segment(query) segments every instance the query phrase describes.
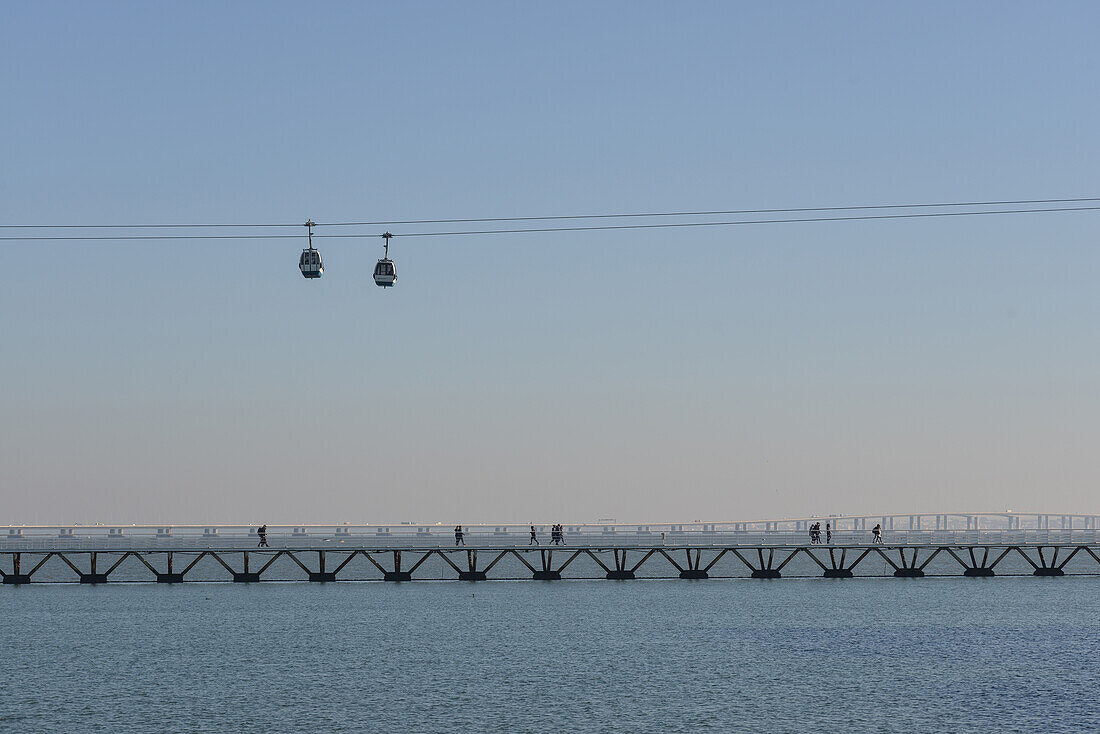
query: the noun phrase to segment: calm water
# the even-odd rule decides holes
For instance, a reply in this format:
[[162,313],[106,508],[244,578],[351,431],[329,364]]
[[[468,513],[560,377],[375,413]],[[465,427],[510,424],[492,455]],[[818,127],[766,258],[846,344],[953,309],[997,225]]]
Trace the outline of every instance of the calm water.
[[0,589],[0,730],[24,732],[330,732],[841,732],[1086,731],[1100,729],[1100,578],[996,579],[710,581],[415,583],[109,585],[93,587],[46,585]]

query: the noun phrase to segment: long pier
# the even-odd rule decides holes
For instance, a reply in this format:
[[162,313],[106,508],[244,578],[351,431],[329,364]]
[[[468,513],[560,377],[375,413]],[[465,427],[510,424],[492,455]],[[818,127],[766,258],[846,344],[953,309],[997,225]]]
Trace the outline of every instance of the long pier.
[[6,586],[43,582],[98,584],[119,581],[177,584],[187,581],[217,581],[238,582],[287,581],[334,582],[342,580],[397,582],[450,579],[459,581],[596,579],[623,580],[670,578],[693,580],[727,578],[780,579],[798,565],[796,576],[846,579],[861,576],[923,577],[927,575],[977,577],[993,577],[1006,568],[1010,575],[1030,574],[1035,576],[1100,575],[1100,545],[1095,540],[1079,543],[982,542],[966,544],[738,544],[556,545],[552,546],[406,547],[348,544],[326,547],[293,544],[269,549],[231,543],[208,548],[166,547],[94,548],[68,546],[45,549],[0,550],[0,577]]
[[[0,526],[0,581],[9,587],[32,583],[185,582],[337,581],[522,580],[607,579],[611,580],[816,577],[843,579],[870,576],[905,578],[960,575],[966,577],[1100,575],[1100,515],[1019,513],[1008,512],[910,515],[846,515],[759,521],[626,524],[607,519],[587,524],[563,524],[559,544],[552,545],[548,525],[491,524],[465,525],[459,542],[451,524],[307,525],[268,526],[267,547],[260,547],[256,525],[182,526]],[[815,541],[808,530],[815,522],[830,529]],[[882,528],[881,543],[868,530],[870,519]]]

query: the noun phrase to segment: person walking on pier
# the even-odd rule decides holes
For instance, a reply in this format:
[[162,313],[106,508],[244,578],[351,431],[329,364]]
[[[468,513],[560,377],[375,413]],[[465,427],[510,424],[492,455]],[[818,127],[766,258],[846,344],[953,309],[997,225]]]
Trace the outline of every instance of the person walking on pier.
[[530,538],[529,545],[533,544],[536,545],[540,545],[536,532],[536,528],[532,525],[530,528]]
[[881,528],[880,524],[876,524],[872,530],[873,538],[873,543],[877,544],[881,544],[883,542]]
[[832,532],[831,527],[831,523],[827,522],[826,527],[826,544],[831,544]]
[[454,532],[455,534],[455,542],[456,546],[460,545],[465,546],[464,534],[463,529],[461,525],[457,525]]
[[260,526],[257,530],[257,534],[259,538],[259,542],[257,547],[269,547],[267,539],[267,528],[266,524]]
[[558,525],[558,529],[559,545],[566,545],[564,538],[564,526],[561,524]]
[[558,528],[557,524],[553,524],[551,528],[551,545],[557,545],[559,540],[559,535]]

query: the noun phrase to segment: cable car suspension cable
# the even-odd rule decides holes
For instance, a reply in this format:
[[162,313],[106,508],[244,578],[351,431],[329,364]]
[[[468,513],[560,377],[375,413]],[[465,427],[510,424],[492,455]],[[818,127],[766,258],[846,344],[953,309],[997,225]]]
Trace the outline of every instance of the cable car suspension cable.
[[[592,225],[561,227],[517,228],[429,232],[414,232],[393,234],[392,237],[418,237],[569,232],[703,227],[845,221],[861,221],[1013,214],[1091,211],[1100,210],[1100,206],[1071,207],[978,211],[866,215],[830,217],[812,217],[703,222],[656,223],[613,225]],[[328,238],[359,238],[370,235],[356,234],[317,235]]]
[[[778,208],[626,213],[604,213],[573,215],[527,216],[436,219],[421,219],[351,222],[329,222],[313,223],[319,227],[376,226],[420,224],[448,224],[628,218],[715,216],[722,215],[796,213],[894,209],[1017,206],[1047,204],[1080,204],[1100,201],[1100,197],[1078,197],[1074,198],[1062,198],[895,204]],[[151,224],[0,224],[0,229],[178,229],[201,228],[295,228],[302,225],[286,223],[206,223],[176,224],[155,223]]]
[[[587,225],[575,226],[415,232],[393,234],[387,233],[390,237],[426,237],[478,235],[568,232],[704,227],[845,221],[864,221],[1044,213],[1093,211],[1100,210],[1100,205],[1094,206],[1056,207],[945,212],[929,212],[839,216],[777,218],[723,221],[646,223],[613,225]],[[209,235],[193,234],[151,235],[60,235],[0,236],[0,241],[120,241],[201,240],[252,240],[295,239],[299,235],[271,234],[223,234]],[[380,236],[372,233],[349,233],[343,234],[315,235],[320,238],[363,238]]]
[[322,222],[317,226],[379,226],[421,224],[447,224],[534,221],[669,217],[708,216],[747,214],[792,213],[894,209],[1024,205],[1100,202],[1100,197],[1016,200],[926,203],[878,205],[860,205],[816,207],[774,208],[632,213],[611,213],[576,215],[533,216],[439,219],[399,220],[364,222]]

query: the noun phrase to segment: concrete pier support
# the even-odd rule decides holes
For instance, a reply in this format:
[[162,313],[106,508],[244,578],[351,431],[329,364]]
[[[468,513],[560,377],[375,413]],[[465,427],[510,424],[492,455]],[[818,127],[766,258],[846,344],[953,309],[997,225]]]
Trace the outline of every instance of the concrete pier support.
[[19,585],[26,584],[31,582],[30,578],[31,574],[23,574],[21,568],[22,554],[18,552],[12,553],[12,564],[13,572],[3,577],[3,584],[12,585]]
[[402,571],[402,552],[399,550],[392,551],[393,563],[393,570],[383,570],[383,580],[391,582],[403,582],[412,580],[412,571]]
[[[1038,563],[1021,548],[1017,548],[1017,552],[1034,567],[1033,576],[1056,577],[1065,575],[1064,568],[1082,548],[1081,546],[1074,547],[1059,563],[1059,554],[1062,549],[1057,546],[1044,547],[1040,545],[1034,549],[1037,553]],[[1095,556],[1094,552],[1086,548],[1086,552]]]
[[903,568],[896,568],[893,574],[895,578],[922,578],[926,575],[923,570],[919,568],[910,568],[907,567]]
[[[890,548],[884,548],[880,546],[875,549],[879,556],[889,564],[894,569],[893,576],[899,578],[920,578],[926,576],[923,569],[939,554],[941,548],[933,549],[921,562],[918,558],[918,547],[906,547],[902,546]],[[896,553],[900,565],[890,558],[890,553]]]
[[852,570],[847,568],[829,568],[824,570],[823,575],[824,578],[844,579],[855,577]]
[[174,553],[171,551],[166,551],[166,561],[167,571],[162,573],[158,571],[143,558],[139,557],[142,561],[155,575],[157,583],[166,583],[171,584],[184,582],[184,573],[176,573],[174,566]]
[[485,570],[478,568],[478,550],[468,550],[466,553],[467,566],[465,570],[458,570],[458,577],[460,581],[483,581],[487,580],[487,575]]
[[562,580],[561,569],[554,569],[553,564],[553,550],[547,549],[539,549],[539,554],[540,568],[537,569],[529,563],[521,556],[518,553],[514,555],[532,571],[532,580],[555,581]]
[[991,577],[995,576],[994,568],[982,567],[973,567],[964,569],[963,576],[972,578]]
[[322,550],[317,551],[318,561],[318,570],[315,572],[304,567],[293,554],[287,554],[306,570],[309,582],[335,582],[337,579],[335,570],[331,572],[326,570],[326,552]]
[[108,578],[107,573],[102,573],[98,572],[98,552],[89,552],[90,565],[90,569],[88,573],[79,573],[79,583],[84,584],[99,584],[108,583]]
[[[800,549],[805,555],[822,569],[822,578],[845,579],[854,577],[853,569],[870,553],[872,549],[865,549],[852,560],[848,560],[848,549],[830,546],[823,548],[804,548]],[[821,558],[825,553],[829,554],[827,559]],[[827,566],[825,560],[829,561]]]
[[627,566],[627,553],[626,549],[615,549],[613,551],[615,568],[608,570],[605,566],[607,580],[634,580],[636,577],[634,569]]
[[[756,547],[756,553],[757,563],[753,563],[744,556],[740,551],[730,548],[729,552],[741,561],[750,571],[750,578],[759,579],[776,579],[781,578],[781,571],[801,550],[800,548],[784,549],[788,553],[787,558],[775,566],[775,548]],[[767,550],[767,557],[765,558],[764,550]]]
[[724,550],[706,566],[702,568],[702,549],[690,549],[685,550],[686,563],[683,567],[663,550],[659,551],[677,570],[680,579],[693,580],[703,580],[709,578],[709,569],[725,554]]
[[233,572],[233,581],[240,583],[259,582],[260,578],[260,574],[250,572],[250,555],[247,551],[242,553],[243,561],[243,572]]
[[[952,556],[963,568],[963,576],[969,578],[980,578],[993,577],[995,573],[994,568],[1013,548],[1004,546],[1001,553],[990,561],[991,546],[974,546],[961,548],[946,549],[948,554]],[[962,551],[966,551],[969,562],[959,555]],[[976,554],[976,550],[980,552]]]

